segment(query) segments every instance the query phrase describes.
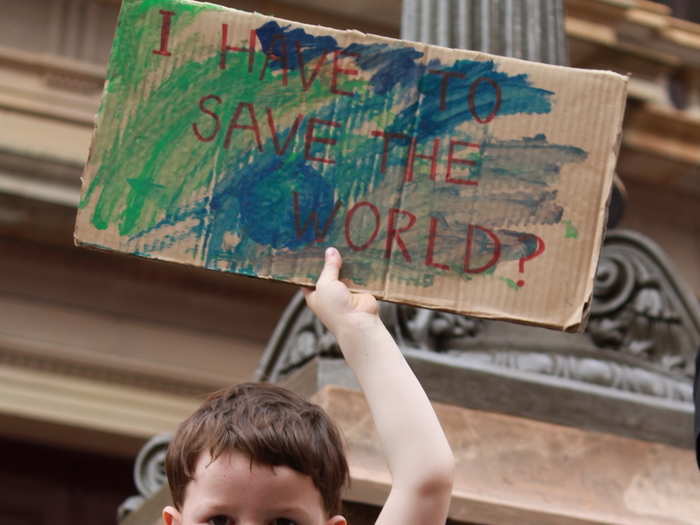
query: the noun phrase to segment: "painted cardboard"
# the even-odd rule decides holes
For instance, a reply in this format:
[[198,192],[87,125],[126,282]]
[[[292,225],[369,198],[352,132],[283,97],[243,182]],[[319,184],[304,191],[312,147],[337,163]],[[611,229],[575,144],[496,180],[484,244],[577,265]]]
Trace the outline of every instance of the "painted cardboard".
[[354,290],[366,290],[383,299],[489,318],[505,319],[563,329],[576,329],[585,320],[606,217],[606,207],[619,145],[627,78],[608,72],[578,70],[302,24],[186,0],[124,0],[83,186],[75,233],[76,244],[235,273],[311,285],[320,271],[324,247],[334,244],[344,256],[343,280]]

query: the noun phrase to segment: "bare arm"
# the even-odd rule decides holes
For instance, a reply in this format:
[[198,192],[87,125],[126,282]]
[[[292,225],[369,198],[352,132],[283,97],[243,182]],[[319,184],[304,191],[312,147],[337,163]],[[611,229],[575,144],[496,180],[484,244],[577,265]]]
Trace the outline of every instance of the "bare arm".
[[370,294],[353,294],[337,279],[342,261],[336,249],[328,249],[324,267],[314,291],[305,290],[307,304],[336,337],[347,362],[354,372],[365,394],[379,434],[392,476],[392,490],[377,522],[381,525],[428,525],[443,524],[447,516],[454,468],[454,458],[438,420],[426,395],[391,336],[379,318],[377,301]]

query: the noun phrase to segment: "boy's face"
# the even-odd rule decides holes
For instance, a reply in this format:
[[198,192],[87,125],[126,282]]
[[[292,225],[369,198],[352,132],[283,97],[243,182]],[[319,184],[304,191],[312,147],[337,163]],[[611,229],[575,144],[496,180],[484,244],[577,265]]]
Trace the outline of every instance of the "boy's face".
[[203,453],[197,462],[194,478],[186,488],[184,502],[180,511],[170,506],[163,510],[164,525],[347,525],[342,515],[327,518],[320,493],[314,485],[311,478],[285,466],[272,467],[251,462],[249,457],[235,451],[222,454],[212,463],[208,453]]

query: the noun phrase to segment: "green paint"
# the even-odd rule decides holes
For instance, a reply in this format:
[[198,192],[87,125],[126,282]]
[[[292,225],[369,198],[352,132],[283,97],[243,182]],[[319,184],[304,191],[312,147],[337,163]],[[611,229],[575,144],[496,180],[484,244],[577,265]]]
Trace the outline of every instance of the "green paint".
[[[101,162],[121,162],[119,153],[123,147],[129,147],[129,139],[122,140],[124,134],[120,132],[120,123],[138,116],[137,112],[128,113],[121,100],[143,89],[143,82],[147,75],[155,72],[162,65],[152,51],[160,48],[160,30],[162,19],[159,10],[173,10],[178,14],[171,18],[171,34],[170,47],[174,55],[192,45],[192,38],[177,43],[174,37],[178,30],[188,27],[200,12],[213,7],[209,5],[181,3],[170,0],[124,0],[119,17],[107,73],[104,91],[98,115],[110,125],[100,125],[100,133],[111,136],[93,145],[93,152],[99,144],[112,142],[110,150],[105,152]],[[91,200],[94,190],[101,185],[93,183],[83,195],[79,207],[83,207]],[[109,223],[98,218],[93,223],[100,229],[106,228]],[[113,193],[107,195],[107,199],[116,199]],[[119,94],[108,98],[106,94]],[[91,163],[98,159],[90,158]],[[137,41],[141,45],[133,45]]]
[[577,229],[570,220],[563,220],[562,222],[565,226],[565,233],[564,237],[567,238],[572,238],[577,239],[578,237],[578,231]]
[[509,278],[503,277],[499,277],[500,280],[506,283],[508,287],[515,290],[519,290],[520,288],[516,282]]
[[[97,200],[92,222],[97,229],[104,229],[117,221],[121,235],[128,235],[152,228],[167,212],[175,212],[188,205],[193,194],[201,193],[211,182],[212,173],[217,173],[233,159],[248,160],[242,152],[256,148],[251,133],[238,131],[228,150],[223,147],[228,122],[240,101],[255,101],[256,109],[271,106],[276,119],[299,112],[300,91],[296,89],[280,90],[280,79],[269,74],[258,80],[265,58],[261,52],[257,52],[254,72],[247,74],[247,54],[229,53],[226,71],[219,69],[219,49],[212,45],[208,59],[198,62],[189,61],[174,69],[137,103],[135,109],[126,115],[118,100],[131,96],[151,72],[162,65],[164,58],[151,52],[160,45],[159,32],[160,17],[142,17],[149,7],[169,8],[170,3],[149,1],[142,4],[126,4],[119,22],[131,28],[122,34],[113,54],[110,71],[108,104],[100,110],[102,121],[123,122],[122,126],[102,124],[94,150],[102,152],[90,161],[101,166],[81,202],[83,207],[93,199]],[[208,94],[220,96],[223,103],[207,105],[221,117],[221,130],[211,143],[197,143],[191,125],[196,122],[205,130],[211,129],[213,120],[199,110],[199,99]],[[201,8],[184,4],[191,11],[172,17],[171,47],[174,56],[179,54],[179,50],[192,47],[192,37],[179,42],[176,31],[186,29]],[[319,80],[302,97],[310,108],[336,97]],[[133,46],[133,39],[141,38],[148,27],[147,45]],[[297,71],[289,71],[290,85],[301,85]],[[264,114],[258,114],[259,127],[267,131]],[[292,150],[285,160],[291,161],[303,152]],[[356,90],[367,82],[349,82]],[[245,111],[240,118],[242,123],[249,122]],[[173,100],[180,101],[178,108],[170,107]]]
[[[495,265],[479,275],[463,272],[464,245],[468,224],[484,224],[478,208],[488,197],[462,185],[444,184],[445,146],[443,142],[438,180],[430,180],[431,160],[416,158],[412,182],[404,183],[407,145],[392,144],[384,174],[379,170],[384,140],[369,136],[367,129],[388,129],[395,120],[403,93],[375,96],[367,81],[343,79],[342,89],[356,91],[356,97],[339,97],[329,91],[326,67],[307,91],[302,91],[299,70],[288,71],[289,89],[282,89],[281,75],[268,72],[260,78],[265,55],[257,51],[252,72],[248,73],[248,53],[228,53],[226,70],[220,70],[219,40],[190,30],[197,14],[214,6],[159,0],[125,0],[109,69],[106,101],[100,111],[100,127],[89,163],[99,167],[80,205],[95,204],[91,222],[97,230],[116,226],[123,237],[148,232],[166,218],[181,217],[227,176],[231,174],[231,195],[237,187],[235,175],[261,158],[250,130],[235,130],[230,146],[224,147],[227,127],[240,102],[254,103],[266,155],[272,149],[264,107],[272,109],[280,140],[297,114],[343,122],[342,129],[320,128],[318,136],[336,138],[339,146],[328,150],[321,143],[314,144],[316,155],[331,154],[336,163],[331,167],[308,162],[334,188],[342,206],[323,243],[346,247],[342,222],[348,209],[359,200],[369,200],[381,210],[379,231],[371,247],[360,253],[347,253],[345,271],[357,285],[367,284],[367,276],[385,276],[388,262],[385,256],[387,212],[391,207],[410,211],[418,221],[403,237],[413,260],[407,262],[395,242],[391,258],[392,273],[401,281],[414,286],[431,287],[435,276],[454,275],[465,281],[495,273]],[[474,161],[474,168],[457,174],[458,179],[500,180],[512,175],[534,140],[510,141],[504,145],[490,139],[486,127],[476,137],[456,129],[449,135],[452,139],[485,144],[480,152],[458,152],[458,158]],[[206,249],[207,237],[202,233],[194,253],[208,253],[207,266],[255,276],[274,251],[247,238],[212,255]],[[304,160],[304,120],[281,160],[281,172],[295,176],[292,167]],[[532,174],[521,168],[515,180],[538,183],[549,145],[543,136],[537,143],[538,151],[529,155]],[[169,45],[173,57],[198,57],[182,60],[152,54],[160,45],[160,10],[174,10]],[[211,142],[198,142],[191,127],[196,123],[205,136],[213,130],[213,120],[199,109],[200,98],[209,95],[221,97],[220,104],[211,98],[206,107],[220,116],[220,131]],[[428,239],[428,220],[432,216],[441,218],[433,255],[435,262],[450,266],[448,271],[422,265]],[[373,236],[375,225],[373,214],[353,223],[353,237],[359,245]],[[536,209],[539,202],[528,195],[512,195],[506,200],[498,193],[494,198],[503,207]],[[240,209],[236,198],[229,198],[223,207],[229,217],[238,218]],[[281,203],[286,194],[282,186],[269,189],[269,198]],[[577,238],[577,230],[566,220],[566,236]],[[420,143],[419,154],[430,153],[432,142]],[[249,125],[248,111],[241,112],[240,124]],[[511,289],[520,289],[515,281],[500,277]],[[556,162],[571,161],[563,149]],[[273,277],[286,278],[290,272],[282,270]],[[496,228],[501,217],[487,217]],[[491,254],[473,254],[486,262]],[[481,265],[477,258],[471,267]],[[504,249],[504,254],[518,253]]]

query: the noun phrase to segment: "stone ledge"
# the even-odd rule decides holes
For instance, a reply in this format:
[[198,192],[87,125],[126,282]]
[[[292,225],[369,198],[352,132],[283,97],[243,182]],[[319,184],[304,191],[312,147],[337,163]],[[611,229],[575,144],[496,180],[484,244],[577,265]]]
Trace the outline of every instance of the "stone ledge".
[[194,410],[199,403],[196,399],[154,392],[147,389],[107,384],[90,378],[70,377],[47,370],[23,368],[0,363],[0,425],[3,435],[51,444],[118,455],[133,456],[144,441],[152,435],[172,430],[182,420]]
[[[700,501],[697,497],[698,475],[693,452],[665,445],[447,405],[434,404],[457,459],[457,472],[450,515],[453,520],[501,525],[531,523],[547,525],[620,524],[628,525],[695,524],[700,511]],[[326,387],[313,397],[341,427],[346,440],[352,479],[347,500],[381,504],[387,493],[390,479],[365,400],[359,392],[337,387]]]

